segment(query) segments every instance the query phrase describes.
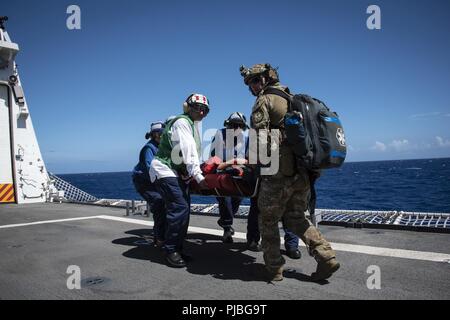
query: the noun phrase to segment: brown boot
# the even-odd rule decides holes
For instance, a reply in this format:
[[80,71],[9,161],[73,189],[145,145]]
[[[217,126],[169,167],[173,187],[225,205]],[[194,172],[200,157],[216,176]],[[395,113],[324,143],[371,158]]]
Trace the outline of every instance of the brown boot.
[[275,270],[267,269],[267,273],[268,275],[269,281],[282,281],[283,279],[283,267],[281,267]]
[[318,263],[317,268],[315,272],[311,274],[311,277],[312,281],[321,281],[329,278],[335,272],[339,269],[340,265],[336,258],[331,258],[331,259],[324,261],[326,260],[319,260]]

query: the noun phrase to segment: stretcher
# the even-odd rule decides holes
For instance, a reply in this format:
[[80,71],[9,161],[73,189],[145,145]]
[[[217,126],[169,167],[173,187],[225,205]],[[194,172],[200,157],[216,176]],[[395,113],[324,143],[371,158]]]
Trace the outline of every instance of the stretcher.
[[195,180],[190,181],[190,186],[191,194],[195,194],[204,196],[227,197],[256,197],[259,184],[259,178],[255,176],[253,168],[247,165],[246,160],[227,162],[223,163],[219,157],[212,157],[202,164],[201,168],[209,188],[210,189],[200,189]]

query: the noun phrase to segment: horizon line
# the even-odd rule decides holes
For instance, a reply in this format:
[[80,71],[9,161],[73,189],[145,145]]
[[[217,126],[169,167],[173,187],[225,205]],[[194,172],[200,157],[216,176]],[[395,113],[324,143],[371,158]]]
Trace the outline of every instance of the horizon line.
[[[353,163],[374,162],[382,162],[399,161],[403,161],[424,160],[435,160],[446,159],[450,159],[450,157],[437,157],[435,158],[422,158],[404,159],[400,159],[380,160],[370,160],[350,161],[344,162],[343,166],[344,165],[349,163]],[[93,172],[88,172],[68,173],[53,173],[49,170],[46,170],[50,173],[57,175],[61,175],[80,174],[92,174],[113,173],[125,173],[132,172],[132,170],[126,171],[113,171]],[[338,168],[334,168],[330,169],[323,169],[326,170],[331,170],[336,169]]]

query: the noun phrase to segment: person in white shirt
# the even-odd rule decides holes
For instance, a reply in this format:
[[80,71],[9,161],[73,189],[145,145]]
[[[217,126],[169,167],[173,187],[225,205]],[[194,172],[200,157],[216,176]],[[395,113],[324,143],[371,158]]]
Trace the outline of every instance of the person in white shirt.
[[190,212],[190,199],[188,186],[191,179],[195,179],[201,189],[208,189],[207,184],[200,168],[201,143],[198,130],[198,123],[209,114],[209,100],[203,94],[191,94],[182,105],[184,113],[171,120],[166,126],[163,132],[158,152],[151,163],[149,172],[151,180],[155,185],[165,202],[167,224],[166,228],[165,241],[163,248],[166,253],[166,261],[170,267],[186,267],[187,256],[182,251],[183,244],[188,228]]

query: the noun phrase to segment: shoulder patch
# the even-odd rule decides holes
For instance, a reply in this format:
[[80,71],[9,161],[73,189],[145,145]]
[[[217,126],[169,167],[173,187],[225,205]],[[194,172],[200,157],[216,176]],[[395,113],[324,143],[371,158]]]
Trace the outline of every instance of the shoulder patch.
[[264,116],[263,112],[260,110],[258,110],[253,113],[252,118],[254,123],[258,123],[262,121]]

